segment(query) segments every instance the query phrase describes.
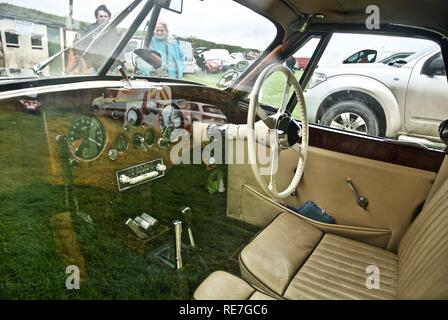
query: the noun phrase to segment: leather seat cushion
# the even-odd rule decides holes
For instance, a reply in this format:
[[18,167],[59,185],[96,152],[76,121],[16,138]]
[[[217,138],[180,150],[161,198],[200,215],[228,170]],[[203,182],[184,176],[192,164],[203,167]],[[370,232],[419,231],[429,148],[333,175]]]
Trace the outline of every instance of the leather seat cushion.
[[220,271],[216,271],[204,280],[194,293],[194,299],[197,300],[273,300],[274,298],[258,291],[257,291],[243,280],[226,272]]
[[281,298],[285,292],[290,282],[311,254],[323,236],[322,232],[313,226],[305,222],[292,213],[286,212],[279,215],[244,248],[240,255],[240,267],[243,278],[256,287],[263,291],[275,294],[276,297]]
[[[394,253],[372,246],[331,234],[326,234],[308,260],[292,280],[284,295],[285,299],[392,299],[396,297],[398,282],[398,257]],[[379,289],[367,289],[366,281],[370,273],[366,273],[366,268],[371,265],[379,266]]]

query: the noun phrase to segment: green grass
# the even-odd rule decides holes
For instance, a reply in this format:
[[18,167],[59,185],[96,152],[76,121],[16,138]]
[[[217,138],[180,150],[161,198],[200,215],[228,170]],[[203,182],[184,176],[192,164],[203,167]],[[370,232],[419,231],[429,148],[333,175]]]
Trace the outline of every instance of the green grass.
[[211,73],[197,72],[193,74],[185,74],[184,76],[184,80],[192,81],[195,82],[200,83],[217,89],[217,85],[216,85],[218,81],[224,73]]
[[[67,211],[65,187],[63,183],[52,183],[48,178],[49,170],[47,142],[42,117],[16,111],[10,106],[2,104],[0,108],[0,164],[3,170],[0,186],[0,295],[12,299],[190,299],[196,287],[211,272],[218,269],[238,273],[238,266],[234,257],[238,251],[257,232],[258,228],[225,217],[226,193],[208,194],[206,186],[209,173],[203,165],[182,165],[171,168],[165,177],[123,192],[116,190],[77,184],[76,178],[72,187],[72,197],[78,201],[79,210],[92,216],[93,226],[76,214],[71,215],[81,254],[85,262],[87,279],[81,283],[81,289],[72,291],[65,288],[66,274],[66,260],[57,249],[58,234],[50,220],[56,215]],[[185,257],[185,267],[180,273],[165,265],[153,256],[160,247],[173,245],[172,220],[180,218],[179,209],[184,206],[190,206],[193,213],[193,229],[198,250]],[[137,240],[124,224],[127,219],[138,215],[145,212],[160,220],[160,231],[165,227],[168,231],[146,243]],[[184,227],[183,242],[188,244],[188,235]],[[57,113],[47,119],[57,120]],[[226,167],[219,168],[226,173]]]

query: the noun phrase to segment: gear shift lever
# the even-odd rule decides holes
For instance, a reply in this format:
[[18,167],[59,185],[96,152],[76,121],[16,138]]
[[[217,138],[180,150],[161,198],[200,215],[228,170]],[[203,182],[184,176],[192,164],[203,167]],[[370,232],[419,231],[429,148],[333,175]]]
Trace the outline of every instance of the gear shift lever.
[[178,270],[182,269],[183,265],[182,260],[182,247],[181,238],[182,226],[182,222],[178,220],[177,220],[173,222],[175,233],[175,248],[176,266],[177,270]]
[[190,207],[185,207],[180,210],[182,215],[184,218],[187,225],[187,228],[191,246],[192,248],[196,248],[196,247],[192,231],[192,225],[191,220],[192,212]]

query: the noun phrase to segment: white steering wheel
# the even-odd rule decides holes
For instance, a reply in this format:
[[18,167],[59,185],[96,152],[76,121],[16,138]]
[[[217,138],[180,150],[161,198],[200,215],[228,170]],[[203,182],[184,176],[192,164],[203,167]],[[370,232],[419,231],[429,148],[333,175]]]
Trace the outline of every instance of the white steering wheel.
[[[293,73],[286,67],[280,64],[274,64],[269,66],[261,73],[256,82],[250,98],[249,108],[247,122],[248,155],[252,169],[257,181],[262,189],[269,195],[275,198],[285,198],[293,194],[298,186],[301,178],[303,174],[307,155],[309,132],[304,98],[302,90],[299,83]],[[270,116],[261,108],[259,108],[259,95],[263,84],[269,76],[276,72],[281,72],[286,76],[287,81],[281,106],[275,115]],[[278,166],[280,151],[288,148],[292,148],[298,153],[299,157],[297,168],[289,185],[282,191],[277,191],[276,178],[276,173]],[[270,166],[267,176],[269,176],[269,185],[262,176],[257,156],[257,142],[270,147]],[[298,102],[296,108],[298,108],[300,121],[295,121],[286,109],[290,96],[291,86],[296,94]],[[257,114],[261,120],[256,123],[255,121]],[[269,139],[264,138],[268,132],[270,132]]]

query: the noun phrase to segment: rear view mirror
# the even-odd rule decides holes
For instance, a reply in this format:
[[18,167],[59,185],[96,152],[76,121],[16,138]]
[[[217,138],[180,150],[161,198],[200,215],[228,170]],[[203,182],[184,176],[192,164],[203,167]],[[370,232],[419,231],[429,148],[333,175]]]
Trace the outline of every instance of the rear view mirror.
[[161,7],[170,11],[175,12],[181,14],[183,9],[183,0],[160,0],[159,3]]

